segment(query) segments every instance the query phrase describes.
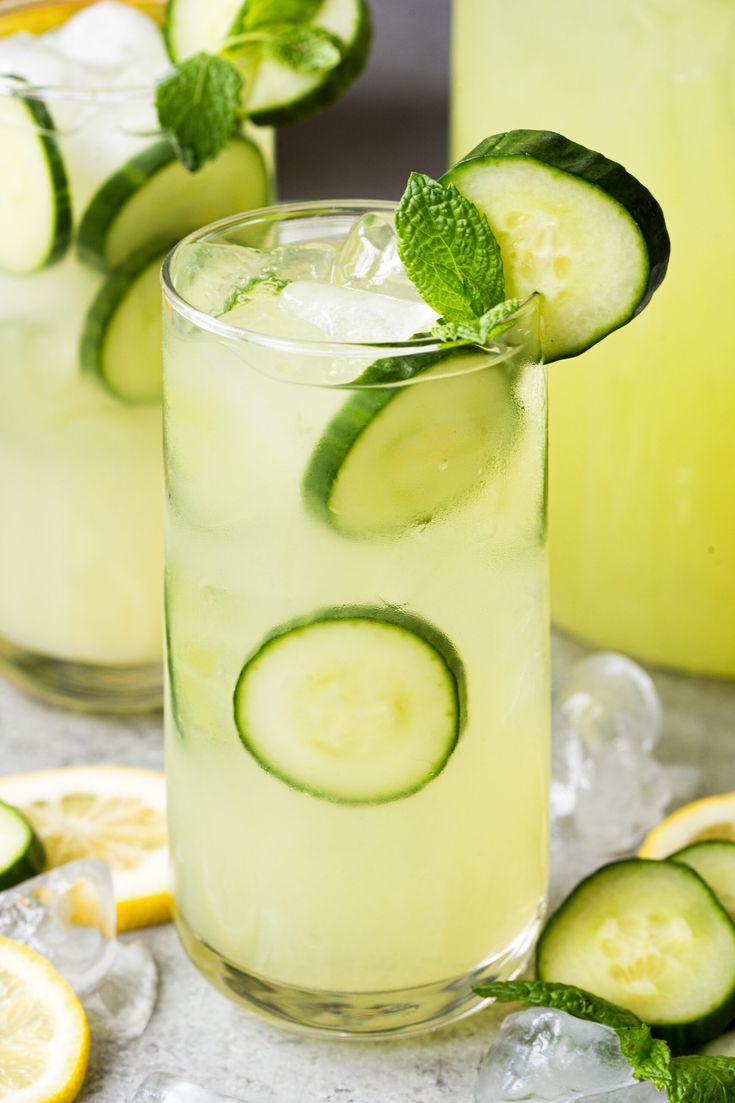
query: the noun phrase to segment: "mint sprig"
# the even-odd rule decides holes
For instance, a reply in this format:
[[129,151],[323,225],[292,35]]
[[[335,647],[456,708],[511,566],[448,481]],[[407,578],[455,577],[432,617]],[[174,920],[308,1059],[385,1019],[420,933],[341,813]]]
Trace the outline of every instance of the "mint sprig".
[[635,1079],[651,1081],[657,1089],[666,1091],[669,1103],[735,1103],[735,1058],[698,1055],[673,1057],[668,1043],[653,1037],[650,1028],[632,1012],[574,986],[536,981],[513,981],[482,984],[473,989],[479,996],[503,1002],[521,1001],[536,1006],[554,1008],[579,1018],[609,1027],[618,1035],[621,1051],[630,1063]]
[[338,38],[312,23],[324,0],[248,0],[244,13],[233,32],[217,53],[200,53],[184,61],[157,86],[156,105],[161,128],[186,168],[194,173],[226,148],[246,112],[245,86],[255,75],[261,58],[268,56],[297,73],[330,73],[344,62],[344,50]]
[[209,160],[214,158],[227,146],[241,119],[241,102],[243,78],[232,64],[219,56],[200,53],[185,61],[169,76],[159,83],[156,94],[156,105],[160,124],[182,163],[189,171],[196,172]]
[[327,72],[335,68],[341,63],[343,56],[338,40],[330,33],[320,28],[304,26],[291,22],[265,24],[258,29],[241,33],[229,38],[224,48],[227,53],[236,59],[246,57],[249,49],[255,48],[297,72],[317,73]]
[[421,173],[412,173],[396,213],[395,220],[399,255],[409,277],[427,303],[441,316],[431,334],[447,342],[485,345],[508,325],[502,324],[521,305],[518,299],[504,300],[504,276],[501,252],[486,216],[451,184],[446,186]]

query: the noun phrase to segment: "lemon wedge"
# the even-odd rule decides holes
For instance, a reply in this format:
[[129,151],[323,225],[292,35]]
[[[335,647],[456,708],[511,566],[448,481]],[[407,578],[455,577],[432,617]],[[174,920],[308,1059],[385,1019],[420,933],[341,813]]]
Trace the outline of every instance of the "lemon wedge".
[[70,1103],[79,1093],[87,1066],[89,1047],[89,1030],[84,1010],[69,985],[45,959],[27,947],[0,936],[0,1103]]
[[50,769],[0,777],[0,799],[16,807],[28,818],[46,850],[48,868],[82,858],[95,858],[107,862],[111,868],[117,906],[118,931],[125,931],[168,921],[171,917],[171,899],[169,888],[164,776],[162,772],[135,767],[96,765]]

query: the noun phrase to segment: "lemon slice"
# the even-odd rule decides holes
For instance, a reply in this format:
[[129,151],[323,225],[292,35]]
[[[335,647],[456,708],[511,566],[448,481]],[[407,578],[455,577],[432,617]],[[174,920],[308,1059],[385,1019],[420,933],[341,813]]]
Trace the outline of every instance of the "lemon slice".
[[29,819],[45,848],[49,868],[82,858],[100,858],[111,866],[117,907],[118,931],[125,931],[168,921],[172,915],[169,889],[164,774],[158,771],[122,766],[82,766],[52,769],[0,777],[0,799],[20,809]]
[[29,948],[5,938],[0,938],[0,1101],[11,1103],[69,1103],[78,1095],[86,1071],[89,1049],[89,1031],[83,1008],[68,984],[44,958]]
[[639,852],[641,857],[656,859],[664,858],[693,843],[714,840],[724,840],[735,841],[735,793],[726,793],[697,800],[678,809],[654,828],[645,839]]

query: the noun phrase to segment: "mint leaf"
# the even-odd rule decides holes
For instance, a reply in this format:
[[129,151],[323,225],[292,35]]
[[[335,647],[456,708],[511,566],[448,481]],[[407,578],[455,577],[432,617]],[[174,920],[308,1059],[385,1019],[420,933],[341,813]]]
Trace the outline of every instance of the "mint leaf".
[[409,277],[427,303],[448,322],[461,323],[480,318],[504,298],[503,266],[499,248],[485,215],[452,185],[445,186],[422,174],[412,173],[395,215],[399,254]]
[[447,342],[465,342],[485,346],[494,338],[498,336],[512,326],[513,322],[508,320],[521,306],[522,300],[512,297],[492,307],[479,318],[474,318],[470,321],[452,322],[440,319],[432,329],[431,334]]
[[268,23],[310,23],[322,5],[324,0],[249,0],[245,11],[241,30],[252,29]]
[[667,1090],[669,1103],[733,1103],[735,1099],[735,1059],[725,1057],[693,1055],[674,1058],[671,1067],[673,1079]]
[[537,981],[516,981],[512,982],[493,982],[477,986],[474,990],[479,996],[496,999],[501,1002],[520,1001],[536,1006],[555,1008],[581,1019],[599,1023],[614,1029],[619,1038],[621,1051],[631,1064],[636,1079],[652,1081],[658,1089],[668,1089],[672,1081],[672,1059],[670,1049],[665,1042],[653,1038],[649,1027],[632,1012],[575,986]]
[[278,295],[291,281],[283,279],[273,272],[266,272],[260,275],[251,277],[238,283],[231,292],[217,316],[222,317],[239,305],[249,302],[252,297],[252,293],[257,287]]
[[160,125],[172,144],[179,158],[189,171],[196,172],[209,160],[217,156],[228,144],[240,121],[243,80],[235,67],[223,58],[200,52],[186,61],[157,86],[156,103]]
[[263,53],[267,54],[296,71],[321,73],[335,68],[341,63],[343,56],[338,40],[328,32],[319,28],[304,26],[294,23],[270,23],[257,30],[244,32],[229,39],[225,45],[226,51],[240,53],[252,47],[260,47]]

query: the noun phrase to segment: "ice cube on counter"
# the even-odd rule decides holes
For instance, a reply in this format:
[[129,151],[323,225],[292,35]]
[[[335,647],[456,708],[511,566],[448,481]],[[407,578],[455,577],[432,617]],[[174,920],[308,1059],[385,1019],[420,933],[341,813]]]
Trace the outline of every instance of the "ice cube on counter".
[[49,960],[66,979],[85,1005],[92,1029],[121,1041],[129,1041],[143,1033],[154,1008],[157,994],[157,966],[147,947],[140,941],[122,943],[116,937],[116,905],[110,868],[103,862],[92,859],[81,859],[56,868],[0,893],[0,935],[27,945]]
[[508,1103],[515,1100],[544,1101],[551,1103],[567,1103],[591,1095],[628,1089],[636,1084],[629,1062],[622,1054],[617,1036],[611,1028],[582,1020],[557,1010],[532,1007],[507,1016],[481,1062],[475,1088],[475,1103]]
[[163,1072],[153,1072],[147,1076],[129,1097],[128,1103],[240,1103],[235,1097],[212,1091],[186,1079]]
[[643,669],[622,655],[602,653],[588,657],[574,667],[555,698],[553,713],[551,813],[555,828],[566,834],[570,843],[579,842],[600,855],[600,860],[626,853],[638,845],[644,835],[664,814],[673,794],[664,768],[653,755],[661,730],[661,705],[653,682]]
[[110,868],[103,862],[85,858],[66,864],[0,893],[0,935],[28,945],[48,959],[80,996],[92,991],[103,977],[112,961],[116,928],[116,909]]
[[327,340],[348,343],[399,343],[409,340],[415,333],[429,330],[439,316],[423,302],[412,302],[377,293],[340,286],[297,280],[284,289],[279,298],[281,311],[293,318],[312,324],[322,332]]

